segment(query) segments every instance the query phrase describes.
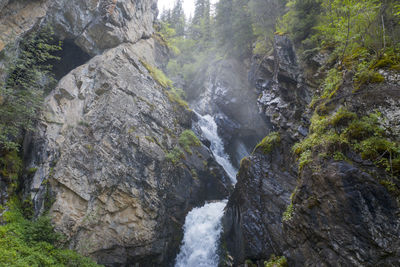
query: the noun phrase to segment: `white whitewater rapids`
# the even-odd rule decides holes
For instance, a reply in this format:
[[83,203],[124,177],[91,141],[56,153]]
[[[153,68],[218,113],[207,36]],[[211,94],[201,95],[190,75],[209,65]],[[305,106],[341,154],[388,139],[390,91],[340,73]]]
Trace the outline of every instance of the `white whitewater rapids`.
[[[208,203],[202,207],[193,209],[186,217],[184,227],[184,236],[180,250],[176,260],[175,267],[214,267],[218,266],[219,260],[218,249],[219,241],[222,229],[221,221],[227,200]],[[216,160],[225,170],[229,176],[234,185],[236,182],[236,170],[231,163],[227,154],[225,153],[222,141],[217,132],[217,125],[213,117],[209,115],[202,116],[197,114],[200,119],[198,123],[203,133],[204,137],[208,139],[211,143],[211,150]]]
[[193,209],[187,216],[185,222],[183,244],[177,258],[175,267],[189,267],[193,266],[204,267],[218,266],[219,258],[217,253],[218,243],[222,229],[221,220],[224,208],[226,205],[227,201],[222,201],[220,202],[208,203],[202,207]]
[[216,123],[213,117],[209,115],[202,116],[196,113],[200,118],[198,124],[202,130],[203,136],[211,142],[211,146],[210,148],[216,160],[225,170],[229,176],[233,184],[237,183],[236,182],[236,176],[237,170],[233,166],[228,155],[225,153],[222,139],[218,136],[218,128]]

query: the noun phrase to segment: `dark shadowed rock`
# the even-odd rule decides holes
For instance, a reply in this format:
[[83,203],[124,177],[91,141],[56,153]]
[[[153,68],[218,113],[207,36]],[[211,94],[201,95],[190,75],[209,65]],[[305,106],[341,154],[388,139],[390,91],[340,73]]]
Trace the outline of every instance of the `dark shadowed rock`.
[[[266,155],[257,150],[249,157],[243,160],[238,176],[238,183],[230,198],[224,218],[224,240],[227,250],[239,266],[248,258],[261,264],[273,254],[286,256],[289,266],[400,266],[400,241],[399,195],[381,184],[391,176],[385,170],[378,168],[370,161],[364,160],[352,150],[347,153],[348,162],[330,160],[317,155],[312,155],[312,163],[301,171],[297,171],[296,162],[291,150],[293,144],[308,134],[308,118],[307,103],[309,99],[307,90],[303,82],[292,46],[286,36],[276,36],[274,58],[265,59],[258,71],[249,76],[254,82],[275,78],[275,84],[270,88],[261,88],[263,96],[257,102],[281,135],[281,144]],[[398,85],[388,78],[386,83],[370,86],[356,93],[352,91],[351,82],[346,81],[350,75],[344,76],[345,80],[335,96],[326,103],[333,111],[342,105],[362,116],[377,110],[381,112],[385,119],[380,122],[392,139],[398,140],[398,103],[400,97]]]
[[399,228],[400,222],[398,205],[392,195],[373,177],[356,166],[345,162],[326,162],[319,171],[304,170],[298,190],[293,199],[294,212],[291,220],[284,222],[284,236],[290,247],[285,253],[293,266],[330,266],[334,263],[343,266],[396,266],[400,264]]
[[292,161],[285,152],[288,147],[283,145],[279,145],[270,154],[265,154],[261,151],[256,151],[250,156],[243,159],[237,177],[238,181],[233,194],[231,195],[223,221],[224,231],[224,239],[228,252],[233,255],[236,264],[243,263],[246,259],[259,260],[267,258],[272,254],[280,254],[285,250],[286,246],[283,238],[282,217],[283,212],[290,203],[290,196],[296,185],[296,165],[291,165]]

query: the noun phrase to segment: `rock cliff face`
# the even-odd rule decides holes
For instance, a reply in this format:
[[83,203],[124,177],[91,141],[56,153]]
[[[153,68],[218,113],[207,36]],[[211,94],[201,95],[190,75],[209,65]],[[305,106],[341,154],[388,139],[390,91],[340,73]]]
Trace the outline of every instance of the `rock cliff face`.
[[[394,188],[398,181],[393,179],[393,188],[384,187],[386,178],[392,181],[389,174],[368,161],[363,160],[355,153],[349,150],[346,154],[347,161],[330,159],[319,155],[311,155],[312,164],[299,169],[291,149],[294,143],[308,136],[309,112],[307,105],[309,92],[302,77],[300,68],[289,40],[283,36],[276,36],[274,56],[263,59],[259,67],[252,69],[251,78],[262,94],[258,101],[261,110],[270,120],[280,135],[280,141],[273,144],[269,152],[258,148],[250,156],[242,160],[236,187],[230,198],[224,220],[224,240],[227,250],[234,258],[237,265],[248,259],[261,263],[269,258],[271,254],[287,256],[289,266],[329,266],[333,265],[350,266],[396,266],[400,265],[399,240],[399,210],[398,194]],[[397,114],[400,89],[393,74],[385,73],[386,83],[370,86],[355,94],[351,85],[351,77],[345,77],[336,97],[325,103],[333,114],[343,107],[362,116],[379,110],[385,119],[381,122],[386,128],[392,140],[399,140],[397,129]]]
[[[48,209],[57,230],[66,235],[69,247],[92,257],[100,263],[109,266],[128,266],[134,264],[146,266],[169,265],[175,256],[181,239],[182,227],[186,213],[195,206],[200,205],[206,200],[223,199],[229,195],[229,179],[221,167],[217,165],[209,149],[205,146],[192,143],[190,149],[185,149],[179,140],[183,131],[191,127],[192,112],[171,100],[168,90],[162,87],[149,70],[150,66],[159,66],[166,49],[154,41],[152,24],[157,14],[156,0],[119,0],[61,1],[11,1],[1,9],[3,21],[8,21],[7,27],[0,28],[3,44],[10,44],[30,31],[34,31],[42,25],[51,24],[57,37],[65,43],[57,74],[61,78],[56,88],[47,96],[37,131],[31,136],[26,137],[24,149],[28,167],[38,169],[27,185],[37,213]],[[70,58],[77,53],[87,60],[71,62]],[[25,13],[29,14],[24,23],[19,23]],[[172,153],[175,148],[184,151],[177,155]],[[8,35],[9,30],[17,34]]]
[[129,42],[133,43],[143,38],[149,38],[153,32],[153,21],[158,14],[156,0],[130,0],[126,1],[116,0],[105,0],[75,1],[64,0],[48,1],[44,0],[30,1],[19,0],[17,1],[2,1],[0,4],[1,37],[0,50],[32,29],[32,27],[39,23],[48,23],[52,25],[57,35],[61,39],[71,39],[86,52],[92,55],[98,54],[108,48],[116,47],[118,44]]
[[[228,194],[223,181],[224,174],[216,166],[207,147],[194,147],[192,155],[186,153],[186,160],[178,167],[166,161],[166,153],[172,150],[185,126],[190,126],[191,114],[171,103],[162,88],[153,80],[136,55],[136,45],[123,44],[94,58],[65,76],[47,99],[42,123],[39,130],[40,136],[34,137],[33,156],[33,165],[38,167],[31,188],[34,193],[35,207],[45,206],[52,197],[47,199],[46,190],[50,190],[54,200],[50,210],[57,229],[69,237],[71,247],[96,258],[99,262],[108,264],[121,263],[165,263],[171,239],[178,234],[186,211],[206,199],[220,198]],[[217,172],[212,175],[213,164]],[[50,187],[45,186],[45,182],[50,182]]]
[[[282,214],[290,203],[290,197],[296,186],[297,172],[297,165],[293,156],[290,152],[292,146],[300,136],[307,134],[307,130],[304,126],[309,119],[301,113],[305,108],[308,96],[308,91],[302,81],[301,73],[299,68],[292,44],[288,38],[276,35],[274,55],[263,59],[254,58],[249,74],[250,79],[261,94],[257,101],[261,113],[265,115],[272,124],[274,131],[280,131],[280,141],[273,145],[269,153],[264,153],[262,149],[255,149],[250,156],[242,159],[240,168],[237,177],[238,182],[229,200],[226,213],[223,220],[224,228],[224,239],[229,253],[234,256],[236,264],[242,263],[247,259],[266,259],[272,254],[281,255],[287,246],[283,239]],[[264,135],[269,133],[264,131]]]

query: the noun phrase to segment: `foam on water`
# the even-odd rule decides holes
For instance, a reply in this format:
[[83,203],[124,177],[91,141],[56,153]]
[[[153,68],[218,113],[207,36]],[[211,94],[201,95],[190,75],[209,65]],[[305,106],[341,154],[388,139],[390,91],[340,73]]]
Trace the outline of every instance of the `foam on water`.
[[202,207],[193,209],[187,216],[185,220],[183,244],[182,244],[180,252],[177,257],[175,267],[190,267],[194,266],[203,267],[211,267],[218,266],[219,258],[217,252],[219,240],[222,228],[221,223],[221,219],[223,215],[223,211],[227,201],[221,201],[219,202],[208,203]]
[[210,148],[216,160],[225,170],[229,176],[233,184],[237,183],[236,182],[236,175],[237,171],[231,162],[229,156],[225,153],[222,139],[218,136],[218,128],[216,123],[213,117],[209,115],[204,115],[204,116],[197,114],[200,118],[198,124],[202,130],[203,136],[211,142],[211,146]]
[[[227,201],[227,200],[204,204],[203,207],[193,209],[186,217],[184,227],[184,236],[180,250],[176,260],[175,267],[217,267],[219,262],[218,247],[222,228],[221,221]],[[234,185],[236,182],[236,175],[237,171],[233,166],[228,155],[225,153],[222,141],[218,134],[218,130],[217,125],[213,117],[209,115],[204,116],[197,114],[199,118],[198,124],[202,131],[203,136],[211,142],[210,148],[216,160],[225,170],[229,176]]]

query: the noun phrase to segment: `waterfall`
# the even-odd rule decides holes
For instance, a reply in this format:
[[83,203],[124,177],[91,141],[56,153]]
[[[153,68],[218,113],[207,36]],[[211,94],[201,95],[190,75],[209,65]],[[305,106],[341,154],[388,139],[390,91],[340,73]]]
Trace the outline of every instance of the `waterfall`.
[[198,124],[202,131],[204,137],[212,143],[210,148],[216,160],[225,170],[229,176],[233,184],[237,183],[236,182],[236,175],[237,171],[232,164],[228,155],[225,153],[222,139],[219,137],[217,124],[212,116],[208,115],[203,116],[197,113],[199,120]]
[[205,267],[218,266],[219,259],[217,253],[218,243],[222,228],[221,223],[224,208],[226,205],[227,201],[222,201],[205,204],[203,207],[193,209],[187,216],[185,222],[183,244],[177,258],[175,267],[188,267],[192,266]]
[[[227,200],[207,203],[202,207],[193,209],[186,217],[184,227],[184,236],[180,251],[176,259],[175,267],[217,267],[219,262],[218,247],[219,240],[222,229],[221,221]],[[236,182],[236,170],[230,161],[229,156],[225,153],[222,140],[218,135],[218,131],[217,125],[213,117],[209,115],[203,116],[197,113],[199,118],[198,125],[202,131],[203,136],[211,142],[211,150],[216,160],[225,170],[229,176],[234,185]]]

